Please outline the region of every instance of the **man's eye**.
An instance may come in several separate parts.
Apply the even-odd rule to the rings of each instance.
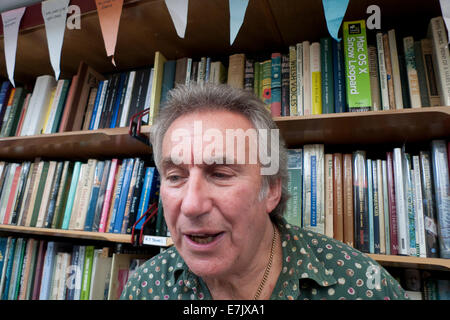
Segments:
[[[231,177],[231,175],[225,173],[219,172],[213,172],[212,175],[214,178],[222,179],[226,179]]]
[[[180,176],[176,175],[170,175],[172,176],[167,176],[166,180],[167,179],[170,182],[174,183],[179,181],[181,178]]]

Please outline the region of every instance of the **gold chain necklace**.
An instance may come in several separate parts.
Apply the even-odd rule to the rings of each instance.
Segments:
[[[275,248],[276,240],[278,232],[276,226],[274,226],[274,230],[270,255],[269,261],[264,273],[263,278],[254,297],[254,300],[258,300],[261,293],[267,280],[270,270],[272,266],[273,259]]]

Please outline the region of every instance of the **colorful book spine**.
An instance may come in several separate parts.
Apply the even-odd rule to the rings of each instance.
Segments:
[[[344,218],[344,243],[354,248],[354,222],[353,197],[353,183],[352,160],[352,154],[347,153],[343,155],[343,178],[344,198],[343,202]]]
[[[130,158],[127,163],[127,166],[125,171],[119,199],[119,204],[116,217],[115,219],[113,233],[121,233],[122,227],[124,220],[125,209],[131,181],[135,160],[136,159]]]
[[[311,88],[312,110],[312,114],[322,114],[322,93],[321,64],[321,48],[319,42],[315,42],[310,45],[310,60],[311,82]]]
[[[85,257],[84,261],[83,274],[80,300],[89,300],[90,288],[92,269],[94,254],[94,246],[86,246]]]
[[[418,108],[422,107],[420,89],[415,57],[414,44],[414,40],[412,36],[403,38],[403,44],[408,82],[409,93],[411,108]]]
[[[324,234],[332,239],[334,236],[334,203],[334,187],[333,164],[333,154],[327,152],[325,155],[325,232]]]
[[[289,97],[290,107],[290,115],[294,116],[298,115],[297,96],[297,65],[296,50],[295,46],[290,46],[289,49],[289,83],[290,93]]]
[[[271,60],[267,60],[263,62],[262,63],[262,76],[261,80],[262,84],[262,97],[267,109],[270,111],[271,97]]]
[[[108,230],[108,232],[113,232],[115,226],[115,222],[119,208],[120,202],[120,198],[122,187],[124,182],[125,174],[127,167],[128,161],[129,163],[130,158],[126,159],[123,159],[122,165],[119,172],[119,176],[117,180],[117,185],[113,199],[114,202],[112,210],[113,210],[110,218],[110,222]]]
[[[271,57],[271,91],[270,108],[272,117],[281,116],[281,58],[281,53],[273,53]]]
[[[388,190],[389,217],[390,243],[390,251],[392,255],[398,255],[398,245],[399,241],[398,230],[397,213],[395,189],[394,169],[393,156],[393,152],[387,152],[386,155],[387,184]]]
[[[412,170],[411,157],[409,153],[404,153],[404,160],[403,164],[404,168],[405,188],[406,203],[407,217],[407,226],[409,242],[409,248],[408,255],[412,256],[416,256],[417,253],[416,232],[415,209],[414,204],[413,183],[411,171]]]
[[[304,96],[304,89],[303,60],[303,43],[298,43],[295,47],[296,61],[296,84],[294,84],[294,88],[296,88],[296,97],[297,111],[297,115],[304,115],[304,103],[305,105]],[[295,93],[293,88],[291,92]]]
[[[281,115],[284,116],[290,116],[290,86],[289,88],[290,82],[290,73],[289,56],[286,54],[282,54],[281,58],[281,76],[282,80],[281,85]]]
[[[71,217],[72,210],[74,203],[75,195],[77,187],[82,163],[78,161],[76,161],[74,167],[69,192],[67,200],[67,202],[64,213],[64,216],[61,228],[67,230],[69,227],[69,225]]]
[[[373,230],[373,248],[375,254],[380,254],[381,248],[381,243],[380,245],[381,239],[380,234],[381,230],[380,225],[380,213],[379,198],[380,196],[378,182],[378,174],[377,161],[372,159],[371,168],[368,170],[372,171],[373,207],[373,227],[369,228]]]
[[[344,22],[343,33],[346,70],[347,99],[349,111],[353,112],[358,111],[369,111],[372,105],[368,55],[366,29],[364,20]]]
[[[414,204],[415,210],[416,232],[416,240],[418,248],[417,256],[422,257],[426,257],[427,253],[426,254],[425,232],[424,219],[423,204],[422,189],[422,185],[420,169],[420,163],[419,156],[416,155],[412,157],[413,171],[413,176]]]
[[[387,255],[391,255],[391,247],[390,226],[389,201],[388,181],[387,170],[387,160],[382,160],[382,169],[383,191],[383,209],[384,213],[385,241],[385,251]]]
[[[106,232],[107,226],[108,212],[109,214],[110,205],[112,200],[113,192],[117,170],[118,164],[118,159],[112,159],[109,174],[107,185],[105,193],[104,202],[102,207],[102,211],[100,221],[99,228],[99,232]]]

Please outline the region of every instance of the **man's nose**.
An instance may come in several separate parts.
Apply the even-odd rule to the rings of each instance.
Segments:
[[[200,216],[211,211],[212,205],[212,201],[210,197],[210,189],[208,186],[208,182],[201,172],[202,171],[195,168],[190,172],[184,195],[181,206],[181,212],[186,216],[193,218]]]

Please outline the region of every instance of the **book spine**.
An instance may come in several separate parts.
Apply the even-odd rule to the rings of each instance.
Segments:
[[[334,203],[333,207],[334,211],[333,215],[334,235],[334,239],[344,242],[344,223],[343,200],[343,155],[340,153],[333,153],[333,164],[334,188],[333,197]]]
[[[267,109],[270,111],[271,97],[271,60],[267,60],[263,62],[262,63],[262,76],[261,80],[262,84],[262,97]]]
[[[114,204],[112,208],[112,213],[110,218],[110,222],[108,230],[108,232],[112,232],[114,231],[116,216],[117,218],[117,213],[119,209],[120,202],[120,198],[122,187],[124,183],[125,173],[129,159],[124,159],[120,168],[119,175],[117,181],[117,185],[112,201],[114,201]]]
[[[373,197],[373,227],[370,228],[373,229],[373,243],[374,253],[379,254],[381,253],[381,243],[380,245],[381,240],[380,233],[382,229],[380,227],[380,221],[381,223],[380,215],[379,198],[380,196],[378,182],[378,169],[376,160],[372,160],[372,166],[369,170],[373,171],[372,172]]]
[[[368,46],[369,60],[369,71],[370,77],[371,91],[372,103],[371,110],[377,111],[382,109],[381,99],[380,92],[380,87],[379,85],[380,81],[378,73],[378,67],[376,47],[374,46]]]
[[[412,108],[418,108],[422,107],[418,76],[415,58],[414,41],[413,37],[404,37],[403,42],[404,52],[406,64],[406,70],[408,79],[409,95]]]
[[[343,53],[343,47],[342,42],[337,42],[336,40],[332,40],[333,60],[334,86],[334,112],[337,113],[345,112],[347,103],[346,100],[346,88],[345,63]]]
[[[347,101],[348,103],[349,111],[353,112],[357,111],[369,111],[372,104],[370,81],[369,66],[367,46],[367,40],[365,22],[363,19],[358,21],[344,22],[343,36],[344,40],[344,54],[346,69]]]
[[[301,227],[302,213],[302,173],[303,153],[303,149],[289,149],[288,152],[288,189],[291,196],[287,202],[286,207],[286,212],[285,217],[287,222],[293,225]]]
[[[417,72],[421,102],[422,107],[427,107],[431,106],[427,86],[426,74],[424,62],[422,56],[422,46],[420,41],[414,41],[414,55]]]
[[[110,80],[104,80],[101,92],[101,94],[98,107],[95,116],[93,123],[91,122],[92,126],[90,126],[90,130],[95,130],[100,128],[100,123],[101,117],[104,112],[105,106],[106,106],[107,94],[109,87],[113,84],[111,84]]]
[[[235,54],[229,56],[229,62],[227,84],[235,88],[244,89],[245,55],[243,54]]]
[[[97,232],[99,231],[100,224],[102,211],[104,203],[107,185],[110,173],[111,167],[111,160],[105,160],[105,163],[102,175],[102,178],[98,195],[95,207],[95,212],[93,220],[92,229],[92,231]]]
[[[397,43],[395,29],[388,30],[389,48],[389,52],[391,61],[392,69],[392,74],[394,90],[395,103],[396,109],[404,109],[404,103],[402,95],[402,85],[400,73],[399,57],[397,47]]]
[[[297,94],[297,63],[296,50],[295,46],[290,46],[289,49],[289,90],[290,115],[295,116],[299,115],[298,111]]]
[[[122,227],[124,220],[125,208],[129,191],[131,180],[135,159],[129,157],[126,167],[120,192],[119,201],[118,207],[115,219],[113,230],[112,232],[117,233],[121,233]]]
[[[411,157],[408,153],[404,153],[404,160],[403,164],[404,166],[405,188],[406,205],[407,213],[407,226],[409,242],[409,250],[408,254],[412,256],[416,256],[417,252],[416,243],[416,232],[415,209],[414,205],[413,182],[411,172],[412,167],[411,162]]]
[[[386,254],[386,247],[385,222],[384,199],[384,189],[383,180],[382,163],[381,159],[376,160],[376,164],[378,195],[378,199],[379,221],[378,225],[379,227],[379,238],[380,250],[380,254]]]
[[[62,229],[66,230],[69,228],[69,224],[71,219],[72,211],[76,192],[82,163],[78,161],[75,163],[71,181],[71,183],[67,200],[67,203],[65,208],[63,221],[62,224]]]
[[[369,240],[369,227],[368,220],[369,216],[368,214],[369,210],[368,197],[368,186],[366,164],[366,156],[364,151],[355,151],[352,156],[353,164],[353,185],[354,215],[355,221],[354,219],[355,248],[363,252],[367,253],[370,251]]]
[[[281,116],[281,53],[273,53],[271,57],[271,87],[270,108],[272,117]]]
[[[333,66],[333,61],[332,42],[331,38],[327,37],[327,38],[320,38],[321,71],[322,87],[321,91],[322,95],[322,113],[334,113],[334,89]]]
[[[433,181],[431,163],[431,154],[427,151],[420,151],[420,159],[422,183],[423,204],[424,212],[424,222],[426,242],[427,258],[438,258],[439,256],[438,234],[437,227],[435,204],[435,195],[433,189]]]
[[[387,160],[382,160],[382,170],[383,192],[383,206],[384,216],[385,238],[385,251],[387,255],[391,255],[391,247],[390,226],[389,203],[388,183],[387,168]]]
[[[412,157],[413,165],[413,179],[414,195],[415,203],[414,201],[415,210],[416,232],[416,237],[419,251],[417,252],[419,257],[426,257],[427,255],[426,251],[425,236],[424,213],[423,209],[422,186],[421,176],[420,169],[420,163],[419,156],[416,155]]]
[[[381,95],[381,100],[382,110],[390,110],[389,98],[388,81],[386,68],[385,55],[385,50],[383,42],[383,35],[380,31],[376,35],[378,62],[379,80],[379,84]]]
[[[322,114],[322,91],[321,93],[322,88],[321,69],[321,50],[320,43],[315,42],[310,45],[310,60],[311,82],[311,88],[312,110],[312,114]]]
[[[255,61],[254,66],[254,77],[253,92],[256,97],[260,97],[259,86],[260,88],[260,69],[261,65],[259,61]],[[214,71],[212,80],[214,84],[219,84],[218,78],[219,68],[219,63],[221,62],[214,62],[212,71]]]
[[[102,96],[103,88],[105,81],[103,80],[101,80],[97,88],[96,95],[92,112],[89,123],[88,130],[93,130],[95,123],[96,118],[99,110],[99,104]]]
[[[84,261],[83,276],[81,290],[81,295],[80,300],[89,300],[90,286],[92,270],[93,259],[94,251],[94,246],[86,246],[85,257]]]
[[[353,186],[352,163],[352,154],[343,154],[343,187],[344,197],[343,201],[344,221],[344,243],[354,248],[354,225],[353,202]]]
[[[328,152],[325,156],[325,191],[326,189],[325,196],[325,235],[331,238],[335,237],[334,236],[334,223],[335,223],[333,215],[334,215],[334,189],[333,162],[333,154],[328,154]]]
[[[106,232],[107,223],[108,215],[112,198],[113,191],[115,182],[115,179],[117,171],[118,159],[112,159],[111,164],[111,168],[109,174],[105,195],[100,221],[99,228],[99,232]]]
[[[142,191],[140,198],[140,202],[138,211],[138,215],[136,221],[139,220],[146,211],[148,206],[149,200],[150,187],[152,179],[154,174],[155,168],[149,167],[147,167],[145,172],[145,176],[144,183]],[[144,221],[140,220],[136,227],[137,230],[141,230]]]
[[[397,212],[395,189],[394,169],[393,156],[393,152],[389,152],[386,154],[387,180],[388,193],[389,213],[389,219],[390,241],[390,251],[392,255],[398,255],[398,249],[399,238]]]
[[[303,75],[303,115],[312,115],[312,102],[311,91],[312,85],[311,81],[310,58],[310,41],[302,41],[302,53]]]
[[[130,211],[127,230],[126,231],[127,234],[131,234],[133,226],[135,223],[137,219],[138,208],[139,202],[139,198],[141,194],[143,186],[145,175],[145,165],[144,161],[140,161],[138,165],[136,181],[134,190],[130,205]]]
[[[407,214],[406,201],[405,179],[404,175],[403,164],[404,160],[403,159],[402,150],[399,148],[394,148],[393,155],[393,161],[395,193],[395,199],[397,219],[398,233],[398,246],[399,244],[398,253],[401,255],[408,255],[409,251],[409,238],[408,227],[409,223]]]
[[[419,42],[421,43],[422,55],[421,55],[423,62],[425,70],[425,75],[427,87],[427,90],[430,102],[429,106],[442,106],[437,81],[437,77],[434,64],[433,63],[434,58],[433,57],[433,47],[432,43],[430,39],[423,39]]]
[[[290,82],[290,72],[289,57],[286,53],[282,55],[281,70],[282,83],[281,86],[281,115],[284,116],[290,116],[290,86],[289,88]]]
[[[446,144],[445,140],[433,140],[431,143],[431,149],[433,173],[434,187],[435,192],[437,213],[438,233],[440,249],[440,258],[450,258],[450,193],[449,172],[447,155]]]
[[[103,173],[104,175],[105,161],[98,161],[95,169],[93,181],[90,198],[85,221],[84,226],[84,231],[93,231],[93,223],[96,209],[97,205],[97,201],[100,189],[101,181]]]
[[[387,34],[383,34],[383,39],[384,55],[386,67],[387,82],[389,99],[389,107],[392,111],[396,109],[396,104],[394,87],[393,74],[391,59],[389,38]]]
[[[368,221],[369,243],[369,252],[373,254],[375,251],[374,228],[374,211],[373,182],[372,165],[372,161],[371,159],[367,159],[366,169],[367,179],[368,201]]]
[[[303,60],[303,43],[298,43],[294,48],[295,49],[296,63],[296,84],[291,82],[291,86],[294,85],[296,92],[292,88],[290,93],[296,94],[297,115],[304,115],[304,89]]]
[[[254,60],[252,59],[246,59],[245,61],[244,80],[244,88],[246,91],[253,92],[254,88],[253,86],[254,84],[254,78],[255,74],[254,65]]]
[[[128,190],[128,194],[126,198],[125,208],[123,221],[122,224],[120,233],[125,234],[127,233],[128,225],[129,225],[130,211],[131,202],[133,197],[134,191],[136,184],[137,175],[139,166],[141,162],[140,158],[136,158],[135,161],[134,165],[132,169],[131,178]]]
[[[441,105],[446,106],[450,106],[450,54],[448,48],[448,39],[443,19],[440,15],[439,17],[431,18],[429,26],[428,36],[432,41],[433,62],[436,73],[436,77],[438,85],[438,90],[441,100]]]

